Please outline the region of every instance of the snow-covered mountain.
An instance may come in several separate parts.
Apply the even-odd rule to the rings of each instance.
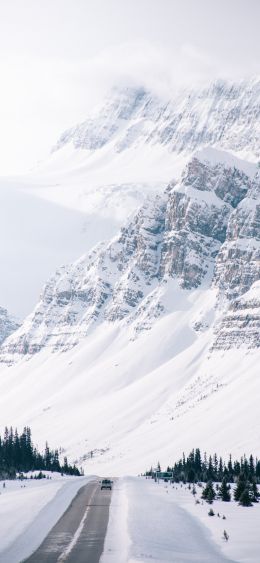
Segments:
[[[1,348],[0,424],[31,424],[40,440],[49,435],[64,446],[70,455],[95,471],[140,471],[144,466],[158,460],[168,463],[170,456],[194,445],[238,454],[256,449],[258,443],[257,408],[260,317],[259,294],[260,187],[257,166],[220,150],[207,148],[196,153],[189,158],[179,179],[169,183],[165,191],[150,195],[113,238],[100,244],[71,265],[60,268],[45,286],[38,305],[17,331],[6,339]]]
[[[115,90],[102,106],[97,109],[93,116],[82,123],[64,132],[60,138],[55,149],[62,149],[67,143],[72,143],[76,149],[97,150],[112,142],[115,150],[119,153],[133,147],[140,148],[147,144],[164,146],[171,152],[182,152],[189,153],[205,145],[216,145],[238,152],[242,151],[259,156],[259,122],[260,112],[259,108],[260,84],[258,79],[229,84],[223,81],[217,81],[209,86],[196,90],[183,90],[172,96],[167,101],[160,99],[144,89],[130,88]]]
[[[0,248],[0,261],[2,266],[0,284],[1,305],[20,318],[24,318],[36,304],[42,285],[55,269],[73,260],[102,240],[110,240],[127,220],[140,206],[148,195],[162,194],[172,178],[179,179],[181,171],[193,152],[208,143],[232,151],[255,162],[259,154],[259,95],[260,83],[258,78],[231,84],[219,81],[206,88],[180,91],[165,100],[141,88],[124,88],[112,90],[104,102],[81,124],[64,133],[49,158],[28,175],[21,178],[0,179],[0,238],[6,241]],[[19,278],[19,293],[17,289],[17,278]]]
[[[1,240],[7,241],[0,249],[1,271],[0,289],[2,306],[19,315],[32,311],[18,329],[4,310],[0,312],[0,333],[3,340],[0,350],[0,425],[31,425],[37,442],[42,445],[46,439],[65,448],[67,454],[91,471],[116,474],[142,470],[154,462],[169,463],[171,457],[197,446],[238,455],[257,451],[259,440],[258,430],[260,299],[260,214],[259,171],[255,163],[259,157],[259,79],[232,84],[219,82],[197,91],[182,91],[165,101],[142,89],[127,88],[113,91],[103,104],[86,121],[63,134],[48,160],[26,178],[0,181]],[[44,280],[49,278],[36,305],[38,291]]]
[[[95,323],[105,321],[112,322],[123,321],[132,325],[135,332],[148,327],[152,321],[165,312],[164,296],[169,279],[177,279],[180,287],[187,290],[213,285],[217,289],[220,307],[249,291],[253,283],[260,279],[259,247],[260,233],[259,219],[260,205],[260,195],[257,168],[232,157],[228,162],[228,154],[208,148],[198,153],[188,162],[178,183],[169,184],[165,193],[149,198],[134,216],[111,242],[101,244],[72,264],[57,271],[44,288],[40,302],[18,331],[6,341],[1,356],[3,361],[13,362],[16,357],[35,353],[47,345],[53,351],[69,349],[86,336]]]

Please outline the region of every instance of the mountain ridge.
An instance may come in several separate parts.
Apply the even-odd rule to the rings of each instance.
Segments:
[[[120,153],[132,146],[139,148],[145,144],[166,146],[170,152],[191,152],[205,145],[213,145],[238,152],[251,150],[255,157],[259,157],[259,113],[260,81],[256,77],[250,80],[230,83],[219,80],[206,86],[195,89],[181,89],[167,101],[162,99],[143,88],[128,87],[113,91],[107,97],[103,105],[99,105],[90,118],[64,132],[53,150],[58,150],[68,143],[73,143],[76,148],[92,150],[99,149],[109,143],[113,143],[115,151]]]
[[[227,152],[223,164],[219,160],[224,154],[204,149],[193,156],[186,166],[178,183],[171,183],[164,194],[150,197],[133,217],[109,243],[102,243],[70,266],[63,266],[46,285],[40,302],[15,335],[8,338],[2,346],[2,362],[6,352],[9,364],[12,356],[34,354],[47,344],[53,351],[66,350],[76,345],[89,331],[97,321],[119,322],[124,320],[140,329],[145,317],[156,320],[164,311],[163,303],[157,297],[170,279],[176,279],[180,287],[186,290],[197,289],[208,278],[207,284],[217,288],[220,302],[228,304],[250,290],[253,283],[260,279],[259,258],[260,241],[259,204],[259,183],[257,174],[252,179],[236,166],[241,164],[232,157],[230,166]],[[137,319],[141,310],[142,323]]]

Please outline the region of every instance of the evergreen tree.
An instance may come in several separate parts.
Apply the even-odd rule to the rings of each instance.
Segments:
[[[219,495],[222,501],[229,502],[231,499],[230,490],[228,486],[226,478],[224,477],[221,484],[219,491]]]
[[[221,481],[222,481],[223,477],[223,462],[222,457],[219,458],[218,475],[218,480]]]
[[[239,504],[242,506],[252,506],[252,504],[250,496],[249,488],[250,487],[246,486],[241,495],[239,500]]]
[[[216,495],[212,482],[213,481],[208,481],[208,482],[202,493],[202,498],[208,502],[210,504],[212,504],[213,500],[215,499]]]
[[[198,447],[195,451],[195,460],[194,458],[195,470],[197,475],[200,476],[202,467],[201,457],[200,450]]]
[[[208,480],[212,481],[214,478],[214,471],[212,459],[212,456],[209,456],[208,468],[207,472]]]
[[[259,494],[255,478],[252,478],[252,481],[250,485],[250,497],[252,501],[252,502],[257,503],[259,498]]]
[[[241,467],[239,462],[237,461],[235,461],[234,464],[233,469],[235,478],[236,477],[238,477],[241,472]]]
[[[45,452],[44,458],[45,466],[46,470],[51,470],[51,455],[49,447],[47,442],[46,441]]]
[[[217,476],[218,470],[218,460],[216,452],[213,457],[213,463],[214,475]]]
[[[251,453],[249,460],[249,473],[250,477],[253,477],[255,473],[255,468],[254,459]]]
[[[233,471],[232,458],[230,453],[228,464],[228,467],[227,468],[230,476],[234,475],[233,474]]]
[[[240,474],[237,481],[236,487],[234,491],[234,500],[236,501],[240,501],[241,496],[245,489],[247,483],[246,478],[244,473],[240,473]]]

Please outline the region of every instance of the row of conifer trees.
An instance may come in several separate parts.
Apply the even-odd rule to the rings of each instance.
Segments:
[[[247,458],[245,455],[239,460],[232,460],[231,454],[227,463],[215,453],[213,456],[208,457],[206,453],[202,455],[199,448],[192,450],[187,457],[183,454],[182,458],[172,466],[168,466],[166,473],[161,472],[160,462],[155,470],[151,468],[146,474],[156,477],[159,473],[163,477],[165,473],[167,480],[171,476],[171,481],[177,483],[189,483],[189,489],[192,485],[192,492],[197,495],[196,483],[202,486],[202,482],[206,484],[202,492],[202,498],[210,504],[217,498],[226,502],[230,501],[233,495],[234,500],[244,506],[249,506],[258,501],[260,496],[257,485],[260,483],[260,461],[251,455]],[[232,491],[230,483],[236,483]]]
[[[63,463],[60,462],[58,449],[51,450],[46,442],[44,453],[39,452],[32,442],[31,431],[30,427],[25,427],[20,435],[16,429],[5,427],[3,439],[0,435],[0,478],[4,479],[11,478],[15,478],[17,473],[25,472],[35,470],[43,470],[56,471],[62,473],[73,475],[81,475],[76,465],[70,466],[66,457],[64,457]]]
[[[225,478],[230,483],[236,482],[240,474],[243,474],[248,481],[255,479],[256,483],[260,483],[260,461],[251,455],[247,458],[245,455],[239,460],[232,460],[232,456],[230,455],[227,464],[222,457],[218,457],[216,453],[213,455],[208,457],[206,453],[202,455],[199,448],[193,449],[187,457],[183,454],[182,458],[172,466],[167,467],[167,471],[173,472],[173,479],[175,482],[182,481],[190,482],[190,483],[198,481],[207,482],[211,480],[213,482],[221,482]]]

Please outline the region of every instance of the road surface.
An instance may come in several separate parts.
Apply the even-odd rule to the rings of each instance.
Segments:
[[[111,498],[111,491],[107,490],[101,490],[99,482],[92,481],[80,489],[68,508],[61,518],[49,533],[38,549],[26,560],[26,563],[98,563],[100,559],[103,549],[109,516],[109,509]]]

